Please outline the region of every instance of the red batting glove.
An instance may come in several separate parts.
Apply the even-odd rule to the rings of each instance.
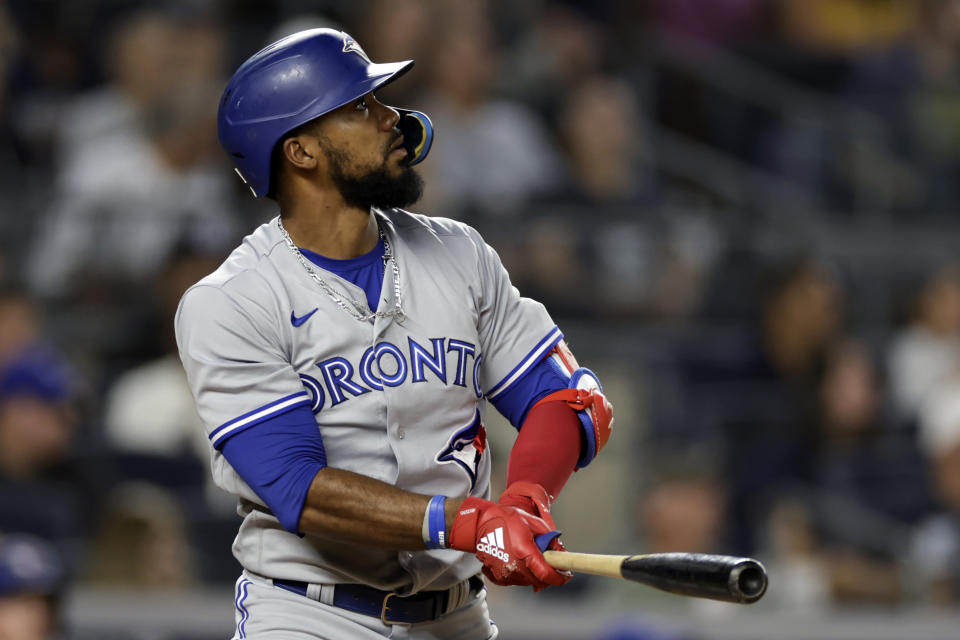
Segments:
[[[518,481],[510,485],[500,496],[499,505],[515,507],[542,519],[554,530],[558,529],[550,512],[550,508],[553,499],[546,491],[544,487],[535,483],[523,481]],[[567,551],[558,536],[550,542],[549,548],[558,551]]]
[[[532,482],[518,481],[510,485],[501,495],[499,501],[500,505],[519,508],[546,521],[553,529],[557,528],[549,510],[552,503],[552,498],[541,485]]]
[[[572,576],[566,572],[558,572],[549,565],[543,557],[540,544],[544,548],[560,534],[542,519],[515,508],[501,505],[483,499],[470,497],[463,502],[452,524],[449,544],[451,548],[474,553],[483,564],[483,572],[494,583],[503,586],[533,586],[536,592],[551,585],[558,586],[565,584]]]

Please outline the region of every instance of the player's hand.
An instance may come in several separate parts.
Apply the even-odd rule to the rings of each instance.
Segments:
[[[550,511],[553,499],[540,484],[522,481],[511,484],[501,495],[499,501],[500,505],[518,508],[542,519],[554,530],[558,530]],[[559,551],[567,551],[559,537],[555,537],[549,544],[549,549]]]
[[[553,500],[542,485],[530,482],[521,481],[512,483],[500,496],[499,504],[506,506],[511,506],[525,511],[544,520],[554,531],[558,529],[550,512],[550,507]],[[547,548],[565,553],[566,549],[559,537],[551,539]],[[572,578],[572,573],[565,571],[558,571],[562,575]]]
[[[540,484],[524,481],[512,483],[501,495],[499,501],[499,505],[515,507],[523,510],[546,521],[554,530],[556,526],[549,510],[552,503],[552,498]]]
[[[478,498],[467,498],[461,506],[451,527],[450,548],[475,553],[483,564],[483,572],[494,583],[502,586],[521,585],[531,585],[536,592],[551,585],[558,586],[565,584],[573,576],[567,572],[558,572],[547,563],[541,552],[561,534],[545,521],[522,510]]]

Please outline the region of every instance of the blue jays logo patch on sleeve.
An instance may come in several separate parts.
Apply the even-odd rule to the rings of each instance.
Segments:
[[[479,410],[478,409],[472,422],[455,433],[450,439],[446,447],[437,454],[436,461],[441,464],[454,463],[458,465],[467,473],[471,483],[471,491],[475,486],[479,464],[486,447],[486,436],[485,429],[481,421]]]

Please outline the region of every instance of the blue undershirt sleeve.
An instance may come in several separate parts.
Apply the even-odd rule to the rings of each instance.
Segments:
[[[286,530],[297,534],[299,521],[310,486],[316,473],[327,465],[323,441],[310,407],[301,405],[250,428],[229,436],[221,445],[221,451],[227,460],[243,479],[267,505]]]
[[[537,401],[549,394],[559,390],[566,389],[570,378],[554,360],[549,356],[542,359],[507,389],[499,394],[496,399],[491,401],[497,410],[508,419],[513,426],[519,431],[524,422],[529,411]]]

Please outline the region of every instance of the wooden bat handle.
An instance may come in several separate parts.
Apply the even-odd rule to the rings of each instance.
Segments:
[[[543,553],[546,560],[554,569],[572,571],[617,578],[623,578],[621,568],[623,561],[631,556],[626,556],[564,552],[548,550]]]

